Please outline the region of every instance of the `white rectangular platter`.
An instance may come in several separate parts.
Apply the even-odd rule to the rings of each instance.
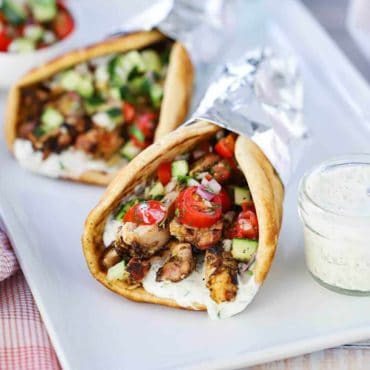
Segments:
[[[301,5],[293,0],[252,0],[241,2],[238,21],[239,36],[229,45],[227,55],[231,57],[252,47],[266,43],[283,52],[294,53],[300,62],[305,85],[305,120],[311,131],[312,138],[297,172],[286,190],[284,222],[276,258],[267,280],[254,301],[244,313],[224,321],[210,321],[205,314],[130,302],[104,288],[91,277],[84,261],[80,241],[85,217],[101,196],[103,189],[84,185],[48,179],[31,174],[20,168],[7,151],[2,136],[0,140],[0,210],[22,267],[42,315],[63,368],[76,370],[125,369],[178,369],[182,368],[217,369],[235,368],[270,361],[370,337],[370,298],[359,298],[340,295],[326,290],[313,281],[305,268],[301,227],[297,212],[297,188],[299,179],[307,168],[333,155],[351,152],[364,152],[369,150],[369,115],[370,90],[348,61]],[[5,104],[2,96],[1,110]]]

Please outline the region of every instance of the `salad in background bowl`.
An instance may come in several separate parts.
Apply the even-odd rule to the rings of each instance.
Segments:
[[[8,87],[28,70],[63,52],[71,46],[71,36],[75,33],[76,20],[74,15],[64,1],[58,0],[0,0],[0,68],[1,72],[0,81],[0,87]]]

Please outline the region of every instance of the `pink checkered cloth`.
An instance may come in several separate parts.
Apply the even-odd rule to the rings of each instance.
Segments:
[[[19,268],[17,260],[12,250],[7,237],[4,232],[0,228],[0,370],[49,370],[60,369],[59,363],[31,293],[23,275]]]

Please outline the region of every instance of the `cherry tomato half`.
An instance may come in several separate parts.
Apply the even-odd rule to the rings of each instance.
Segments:
[[[142,133],[144,134],[145,138],[150,139],[154,136],[154,131],[155,131],[157,115],[155,113],[151,112],[147,112],[138,116],[136,122],[137,126]]]
[[[3,27],[0,31],[0,52],[4,52],[8,50],[8,47],[12,41],[13,40],[9,37],[8,36],[6,32],[5,27]]]
[[[129,123],[133,122],[133,121],[135,117],[135,107],[131,104],[127,102],[123,102],[122,107],[122,111],[125,122]]]
[[[221,156],[225,158],[232,158],[234,154],[235,144],[235,139],[233,134],[230,134],[225,137],[221,139],[216,143],[215,147],[215,151]]]
[[[180,193],[176,201],[176,210],[175,212],[177,221],[185,225],[193,227],[202,228],[210,227],[221,218],[222,212],[222,199],[220,195],[216,195],[211,201],[206,201],[196,193],[198,187],[188,187]]]
[[[137,204],[133,206],[128,210],[123,219],[124,222],[131,222],[142,225],[151,225],[160,223],[164,218],[166,214],[166,209],[161,202],[153,200],[149,200]]]
[[[62,39],[69,35],[72,32],[74,28],[74,21],[70,13],[62,6],[58,6],[58,11],[56,16],[52,23],[52,26],[55,33],[58,39]]]
[[[171,162],[162,162],[158,167],[157,171],[157,175],[159,180],[163,185],[167,185],[170,181],[172,176],[171,166]]]

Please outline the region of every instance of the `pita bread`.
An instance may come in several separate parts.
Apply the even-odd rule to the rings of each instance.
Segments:
[[[84,254],[90,271],[97,280],[111,290],[127,298],[135,301],[159,304],[172,307],[205,310],[205,305],[195,303],[195,307],[182,307],[173,300],[160,298],[149,293],[141,287],[132,289],[123,281],[108,281],[105,272],[101,269],[99,261],[103,248],[103,232],[107,218],[112,211],[119,205],[123,197],[131,193],[137,185],[153,175],[161,162],[172,160],[176,155],[190,150],[198,143],[215,135],[220,128],[210,123],[203,121],[199,121],[189,126],[179,128],[146,149],[119,172],[106,190],[99,203],[90,213],[86,220],[82,241]],[[256,144],[244,137],[238,137],[235,152],[236,158],[248,182],[254,201],[259,222],[259,242],[253,276],[258,286],[262,284],[271,266],[277,244],[282,215],[283,187],[278,176],[268,160]]]
[[[29,72],[18,81],[11,89],[8,98],[5,116],[5,135],[8,148],[13,152],[13,145],[17,135],[19,113],[22,108],[20,104],[21,90],[25,87],[38,83],[69,67],[93,58],[114,53],[144,48],[167,39],[164,35],[157,31],[140,32],[107,40],[90,46],[69,52]],[[171,49],[169,64],[164,87],[164,95],[161,107],[159,120],[155,135],[155,140],[171,131],[184,121],[187,114],[191,98],[193,79],[193,67],[187,52],[180,42],[175,42]],[[87,171],[76,178],[71,179],[82,182],[107,186],[113,175],[95,171]]]

